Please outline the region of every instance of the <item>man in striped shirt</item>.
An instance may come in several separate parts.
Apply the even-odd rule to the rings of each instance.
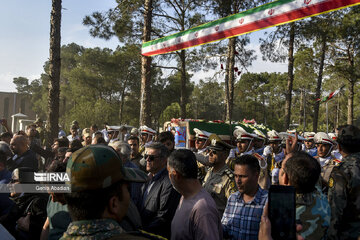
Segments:
[[[264,206],[267,200],[267,191],[262,189],[258,184],[258,180],[260,171],[260,167],[257,159],[251,155],[243,155],[235,160],[235,164],[234,171],[235,181],[239,191],[233,194],[229,197],[225,211],[222,218],[224,238],[247,240],[258,239],[259,225]]]

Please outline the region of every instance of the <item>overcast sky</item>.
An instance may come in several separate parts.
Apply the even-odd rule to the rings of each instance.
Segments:
[[[43,65],[49,57],[49,42],[50,22],[51,0],[0,0],[0,29],[1,33],[0,42],[0,91],[16,91],[15,86],[12,82],[14,77],[24,76],[31,80],[38,78],[43,71]],[[83,17],[90,14],[95,11],[105,11],[115,6],[116,0],[62,0],[62,9],[61,42],[62,45],[74,42],[85,47],[107,47],[114,50],[119,43],[115,37],[108,41],[91,37],[88,28],[82,25],[82,21]],[[286,71],[287,67],[286,64],[273,64],[260,61],[261,57],[259,55],[258,59],[249,70],[254,72],[273,71]],[[261,32],[253,33],[251,45],[258,51],[257,47],[258,43],[256,36],[261,35]],[[196,76],[200,77],[198,73]]]

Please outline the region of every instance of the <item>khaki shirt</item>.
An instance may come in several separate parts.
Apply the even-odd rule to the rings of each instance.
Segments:
[[[225,164],[223,168],[219,171],[215,173],[213,172],[213,168],[210,168],[205,177],[204,181],[203,186],[210,194],[213,198],[216,204],[216,205],[221,217],[225,209],[227,202],[227,200],[231,194],[237,191],[235,184],[234,177],[233,173],[227,165]]]

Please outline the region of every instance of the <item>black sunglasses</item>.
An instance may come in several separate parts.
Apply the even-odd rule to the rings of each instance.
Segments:
[[[160,156],[155,155],[151,155],[145,154],[144,157],[145,160],[150,159],[147,161],[153,161]]]
[[[216,155],[217,153],[217,151],[215,150],[210,150],[210,154],[211,153]]]

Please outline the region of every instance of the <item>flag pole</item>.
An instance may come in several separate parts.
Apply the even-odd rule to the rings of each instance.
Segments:
[[[327,134],[328,132],[328,100],[326,103],[326,124]]]

